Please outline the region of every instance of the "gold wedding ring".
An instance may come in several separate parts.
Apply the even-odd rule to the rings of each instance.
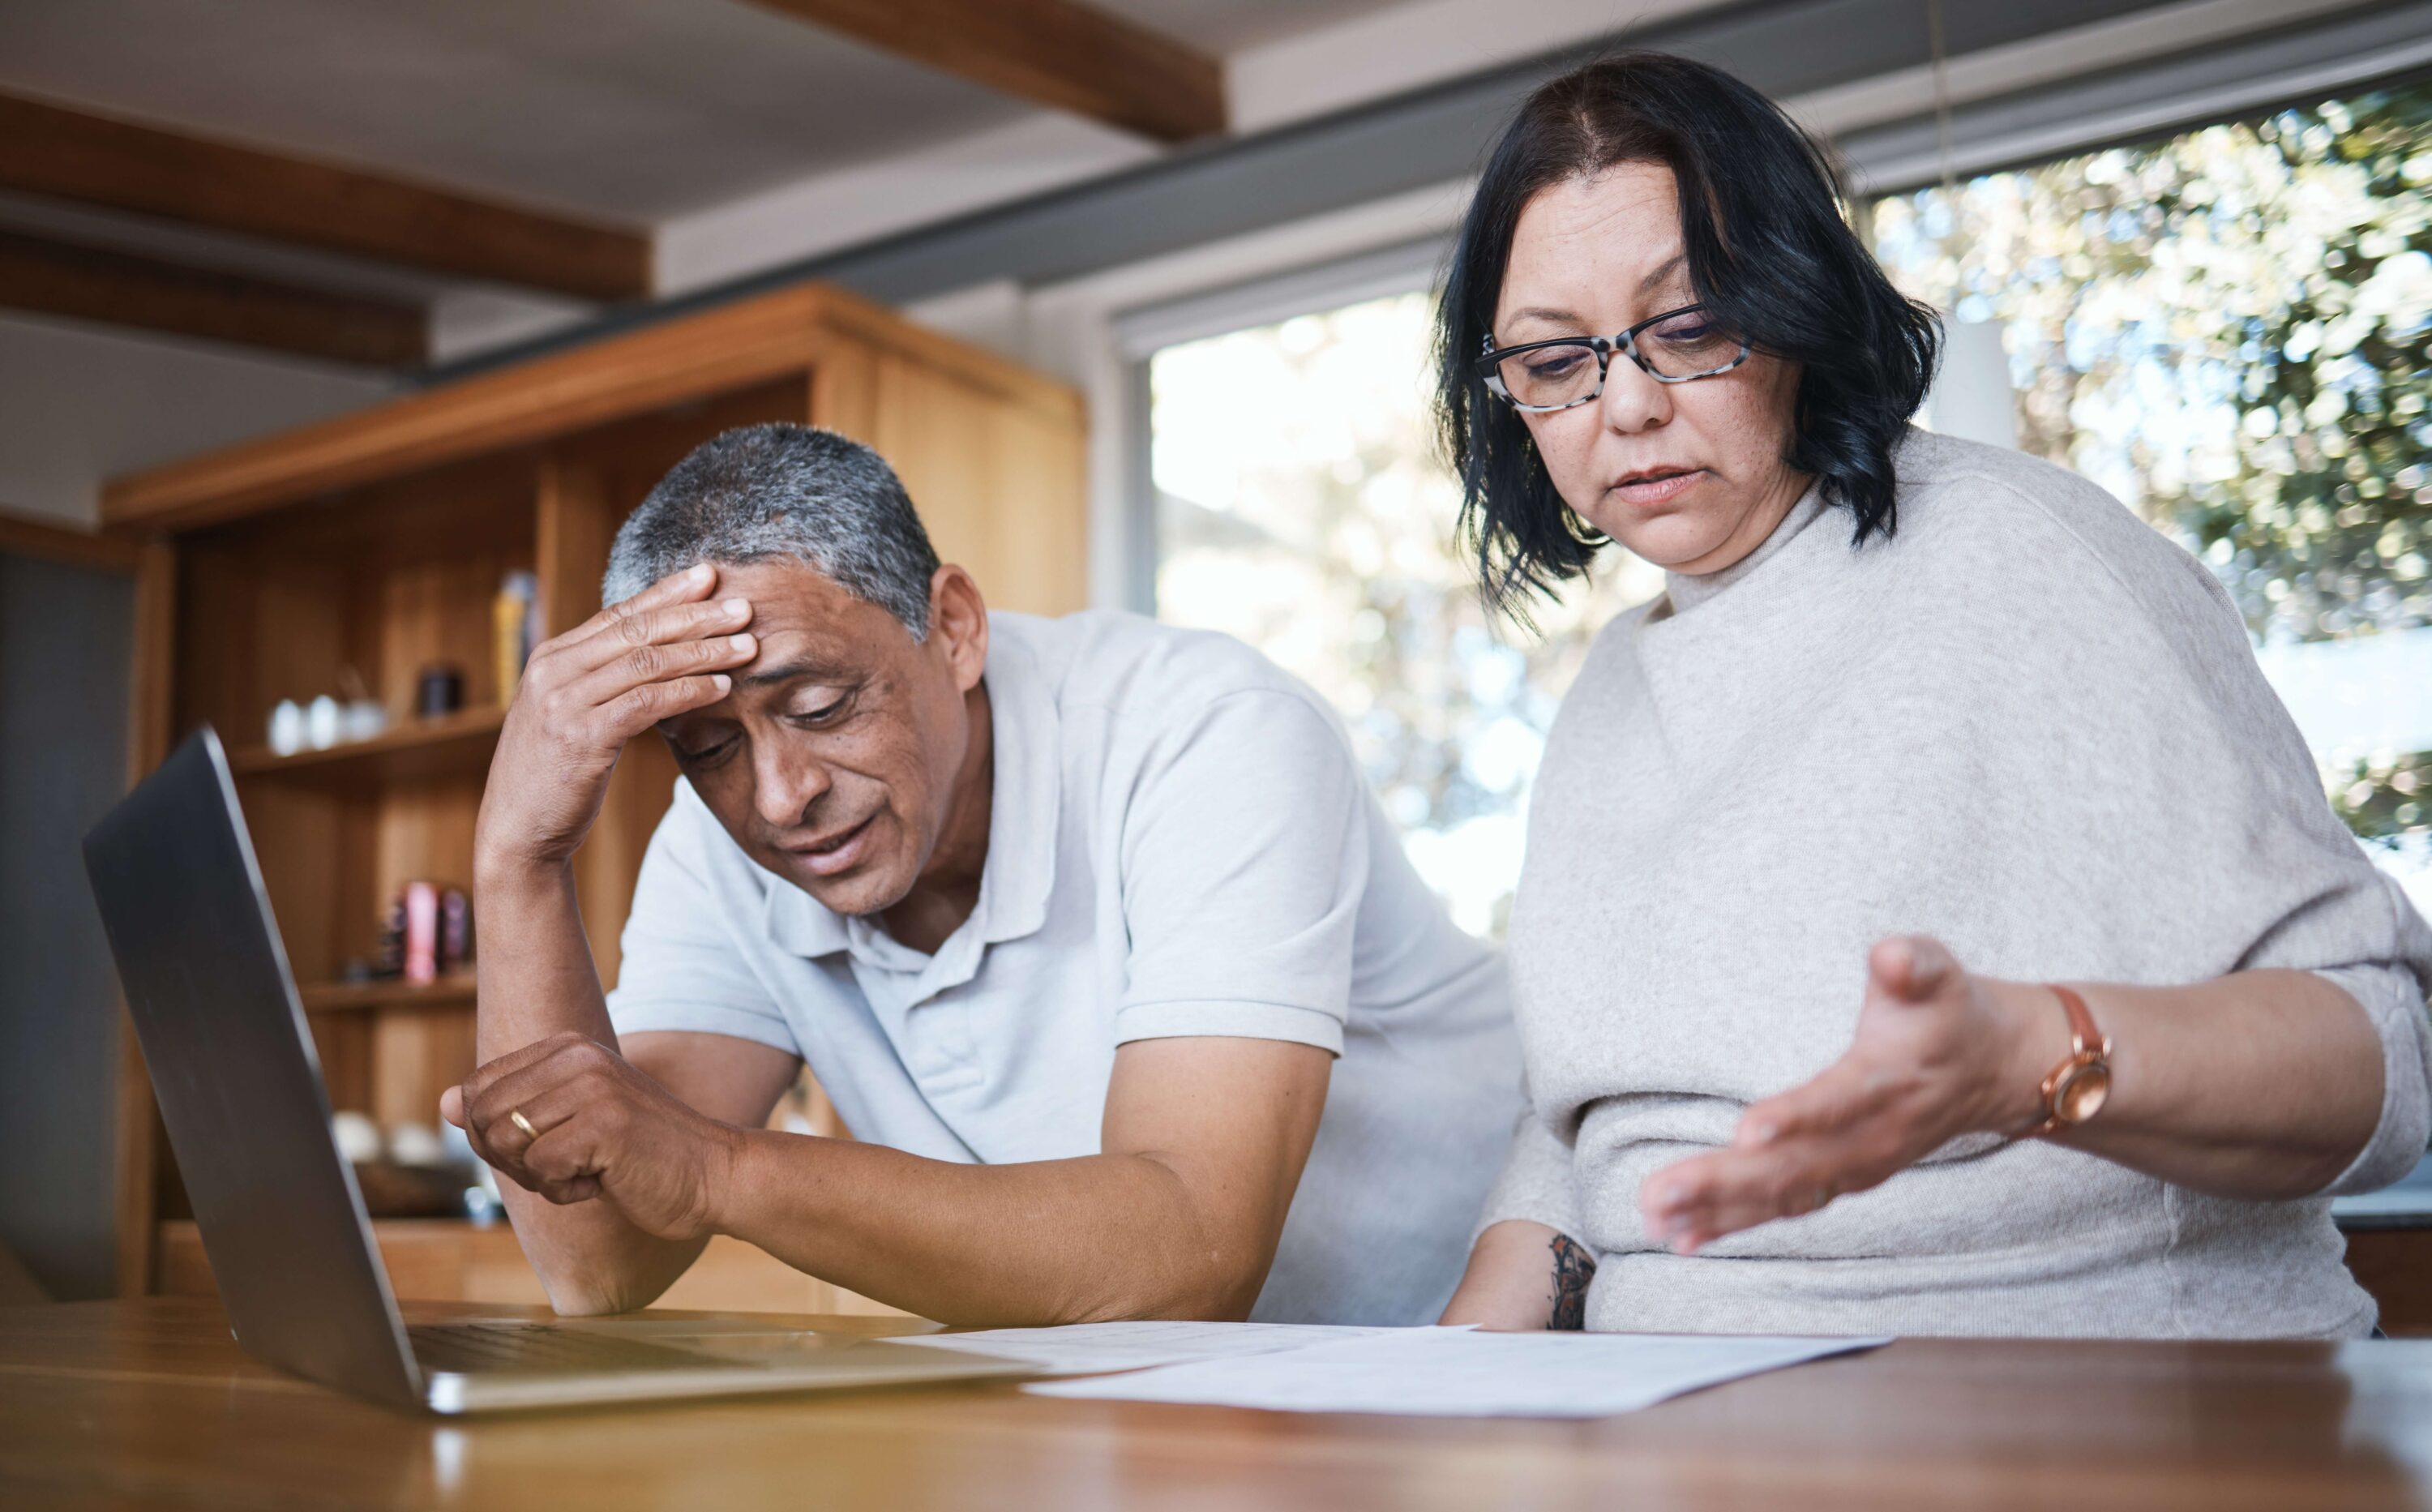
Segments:
[[[539,1131],[520,1110],[511,1110],[508,1120],[530,1138],[535,1140],[539,1137]]]

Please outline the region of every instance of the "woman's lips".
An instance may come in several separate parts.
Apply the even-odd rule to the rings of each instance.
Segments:
[[[1649,507],[1671,501],[1706,476],[1704,469],[1683,469],[1660,476],[1643,477],[1617,483],[1609,489],[1610,494],[1624,503],[1639,507]]]
[[[819,849],[797,849],[793,851],[806,870],[817,875],[833,875],[850,869],[861,859],[868,847],[870,833],[875,815],[851,829],[839,841]]]

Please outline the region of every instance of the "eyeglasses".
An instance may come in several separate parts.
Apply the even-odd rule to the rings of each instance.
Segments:
[[[1680,383],[1715,376],[1744,363],[1750,348],[1718,328],[1698,304],[1656,315],[1613,337],[1563,337],[1495,349],[1489,332],[1475,365],[1490,389],[1519,411],[1533,413],[1559,411],[1590,402],[1601,396],[1613,352],[1621,352],[1659,383]]]

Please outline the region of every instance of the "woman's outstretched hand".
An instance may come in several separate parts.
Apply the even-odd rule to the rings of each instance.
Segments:
[[[1678,1163],[1646,1180],[1639,1198],[1648,1234],[1683,1255],[1728,1233],[1819,1209],[1837,1196],[1873,1187],[1957,1135],[1979,1131],[2023,1134],[2041,1120],[2039,1080],[2069,1050],[2066,1019],[2056,997],[2046,988],[1972,977],[1933,938],[1911,936],[1883,940],[1871,950],[1866,997],[1850,1050],[1811,1082],[1749,1106],[1729,1147]]]

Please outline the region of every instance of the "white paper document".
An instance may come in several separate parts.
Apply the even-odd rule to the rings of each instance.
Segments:
[[[1365,1332],[1363,1336],[1253,1356],[1201,1360],[1113,1378],[1033,1385],[1024,1390],[1057,1397],[1243,1406],[1284,1411],[1347,1412],[1429,1416],[1600,1417],[1639,1410],[1676,1396],[1755,1374],[1887,1343],[1887,1338],[1802,1338],[1476,1332],[1464,1329],[1414,1328]]]
[[[1038,1328],[1015,1328],[892,1338],[888,1342],[982,1352],[1032,1361],[1051,1375],[1096,1374],[1205,1360],[1263,1354],[1405,1330],[1336,1326],[1173,1321],[1129,1321]]]

